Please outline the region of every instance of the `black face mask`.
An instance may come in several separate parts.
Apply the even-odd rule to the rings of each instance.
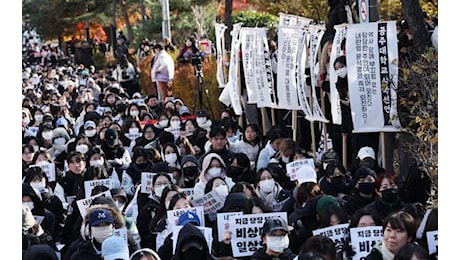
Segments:
[[[143,169],[145,169],[148,165],[148,164],[146,161],[145,163],[137,164],[136,164],[138,168]]]
[[[197,176],[198,171],[198,167],[196,166],[190,166],[183,168],[183,170],[184,176],[190,179],[195,178],[196,174]]]
[[[385,202],[390,203],[392,203],[396,201],[398,197],[398,193],[397,189],[386,189],[381,192],[382,194],[382,198]]]
[[[233,178],[237,178],[240,177],[243,173],[243,168],[238,166],[230,166],[228,169],[228,173],[227,173],[229,177]]]
[[[330,183],[334,185],[338,185],[346,183],[345,182],[345,177],[343,176],[335,176],[330,178]]]
[[[363,183],[358,183],[358,188],[359,192],[360,192],[364,194],[372,194],[374,192],[375,186],[375,182],[367,182]]]

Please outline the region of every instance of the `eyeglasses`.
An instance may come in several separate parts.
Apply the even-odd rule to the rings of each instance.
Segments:
[[[166,186],[170,184],[169,182],[160,182],[153,184],[156,186],[162,186],[162,185]]]

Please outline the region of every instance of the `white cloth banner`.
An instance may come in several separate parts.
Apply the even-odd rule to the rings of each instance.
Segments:
[[[333,123],[337,125],[342,125],[342,119],[340,101],[340,96],[338,91],[336,87],[337,77],[338,77],[334,67],[334,63],[337,58],[342,55],[341,48],[341,41],[345,38],[347,29],[347,24],[338,25],[333,27],[336,31],[333,42],[330,56],[329,69],[330,93],[330,98],[332,119]]]
[[[299,40],[302,33],[302,28],[294,27],[278,26],[278,46],[277,88],[278,106],[283,109],[300,110],[300,105],[297,96],[296,64],[297,55],[297,51],[299,48]]]
[[[241,28],[240,33],[241,45],[242,57],[242,61],[244,73],[245,82],[248,100],[247,101],[248,104],[253,104],[257,102],[257,92],[255,74],[254,58],[255,54],[254,55],[255,47],[255,40],[257,32],[256,31],[257,28]]]
[[[398,73],[398,53],[396,25],[395,21],[389,21],[387,22],[380,22],[360,24],[353,24],[348,27],[347,34],[346,48],[347,52],[347,70],[350,100],[354,132],[384,132],[399,131],[400,125],[397,115],[397,94],[396,96]]]
[[[281,13],[279,13],[279,25],[286,26],[298,26],[302,27],[307,26],[314,20],[312,19],[303,17],[289,14]]]
[[[311,90],[308,92],[310,93],[313,117],[311,118],[305,118],[311,121],[330,122],[325,117],[318,102],[316,95],[316,87],[318,75],[316,70],[315,72],[316,65],[318,61],[318,53],[320,45],[321,40],[324,34],[324,28],[317,26],[310,26],[310,53],[311,51],[310,57],[311,85]]]
[[[298,87],[297,90],[297,94],[301,109],[305,114],[305,118],[312,118],[313,116],[312,111],[311,113],[310,103],[308,99],[308,93],[309,89],[306,81],[307,81],[305,73],[306,69],[307,61],[307,47],[309,36],[307,30],[302,30],[302,36],[300,40],[299,47],[297,54],[297,83]]]
[[[227,95],[229,95],[232,107],[236,115],[242,115],[242,107],[240,97],[241,97],[238,85],[239,52],[241,42],[239,38],[239,34],[242,24],[243,23],[233,24],[231,49],[229,71],[229,78],[224,90],[218,100],[227,105],[226,101],[228,101]]]
[[[254,63],[256,74],[257,80],[257,89],[258,93],[257,106],[260,107],[276,107],[274,96],[274,81],[269,49],[268,38],[267,40],[266,29],[262,30],[258,30],[259,34],[256,38],[255,62]]]
[[[216,75],[217,81],[219,85],[219,88],[224,88],[225,86],[225,80],[223,70],[224,61],[223,58],[223,54],[222,45],[224,41],[224,34],[227,27],[226,25],[218,23],[215,23],[216,46],[216,56],[217,70]]]

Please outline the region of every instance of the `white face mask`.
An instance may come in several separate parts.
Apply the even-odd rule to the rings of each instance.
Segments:
[[[113,229],[111,225],[107,225],[109,226],[97,226],[91,227],[91,233],[93,237],[97,242],[102,244],[103,241],[107,238],[113,235]]]
[[[42,132],[42,136],[44,140],[50,141],[52,137],[52,131],[45,131],[47,132]]]
[[[155,195],[159,198],[160,198],[164,189],[167,185],[162,185],[154,189]]]
[[[44,188],[45,188],[46,185],[45,182],[39,181],[41,182],[30,182],[30,186],[38,191],[40,191]]]
[[[100,158],[102,159],[96,160],[94,160],[90,161],[90,166],[103,166],[104,164],[104,159]]]
[[[202,125],[206,123],[207,119],[206,117],[198,117],[197,116],[196,121],[198,125]]]
[[[169,122],[171,123],[171,127],[175,128],[179,128],[181,126],[181,122],[177,120]]]
[[[259,183],[260,188],[264,193],[268,193],[273,192],[273,190],[275,183],[273,178],[271,179],[261,180]]]
[[[29,207],[30,210],[33,210],[34,208],[34,203],[32,202],[23,202],[22,204],[25,206]]]
[[[161,126],[163,128],[168,126],[168,120],[163,120],[159,121],[160,128]]]
[[[135,110],[136,111],[130,111],[130,115],[133,116],[137,117],[139,115],[139,111]]]
[[[175,164],[177,160],[177,155],[176,153],[172,153],[170,154],[166,154],[165,157],[165,161],[170,164]]]
[[[222,198],[226,198],[228,196],[229,192],[228,187],[224,184],[221,185],[215,188],[216,191],[218,195],[222,197]]]
[[[208,169],[207,173],[208,175],[211,179],[217,177],[221,175],[221,168],[219,167],[213,167],[209,169]]]
[[[34,145],[33,147],[35,152],[39,152],[39,146],[38,145]]]
[[[90,130],[85,130],[85,135],[88,137],[92,137],[96,135],[96,130],[94,129]]]
[[[336,71],[337,76],[341,78],[345,78],[347,74],[347,69],[348,68],[345,67],[341,68],[337,70]]]
[[[289,240],[288,235],[284,235],[286,236],[266,236],[267,248],[275,252],[282,252],[285,250],[284,249],[288,248],[289,244]]]
[[[34,116],[34,118],[38,123],[42,123],[43,119],[43,115],[38,114]]]
[[[289,157],[283,156],[282,157],[282,161],[287,164],[288,162],[289,164],[290,158]]]
[[[75,149],[77,151],[82,153],[83,154],[84,154],[89,151],[89,149],[88,145],[84,144],[79,144],[81,145],[77,145]]]

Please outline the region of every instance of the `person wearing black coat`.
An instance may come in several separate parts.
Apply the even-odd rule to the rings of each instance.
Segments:
[[[276,217],[266,220],[262,228],[262,239],[263,247],[254,252],[251,258],[253,260],[267,260],[272,259],[287,260],[291,260],[297,258],[297,254],[292,251],[289,247],[290,239],[288,226],[285,220],[279,217]]]
[[[334,26],[337,25],[348,22],[347,21],[347,13],[345,8],[345,4],[343,0],[327,0],[328,4],[330,8],[329,11],[328,16],[328,20],[326,24],[326,30],[324,35],[321,41],[321,46],[324,46],[325,43],[330,40],[333,40],[335,35],[335,31]]]
[[[170,260],[195,260],[200,259],[207,260],[216,259],[210,254],[208,245],[206,240],[202,232],[192,223],[188,223],[183,226],[178,235],[178,238],[176,248],[174,255]]]

